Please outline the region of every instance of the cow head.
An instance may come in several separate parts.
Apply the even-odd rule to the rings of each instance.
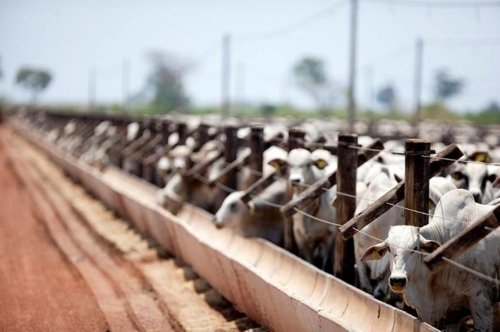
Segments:
[[[249,202],[248,205],[243,202],[241,198],[243,192],[233,192],[226,197],[221,206],[212,219],[212,221],[216,226],[217,228],[230,227],[238,224],[242,220],[246,219],[246,218],[254,213],[254,207],[252,202]]]
[[[312,184],[320,178],[320,176],[318,172],[328,166],[328,161],[317,155],[313,155],[310,151],[300,148],[299,149],[295,149],[289,152],[286,161],[282,159],[274,159],[269,162],[270,165],[278,168],[286,162],[287,168],[286,174],[288,175],[288,180],[295,186],[298,191],[303,191],[306,187],[308,185]]]
[[[391,256],[391,274],[389,280],[389,285],[392,291],[396,293],[403,293],[408,283],[416,274],[418,269],[422,268],[421,261],[422,257],[421,253],[429,253],[435,250],[441,245],[435,241],[425,239],[419,232],[419,228],[411,226],[393,226],[389,231],[387,239],[383,242],[373,246],[369,247],[361,257],[361,260],[377,260],[381,258],[389,251]]]
[[[479,203],[482,202],[483,195],[488,181],[494,182],[495,178],[495,175],[489,175],[487,167],[485,164],[467,163],[466,165],[460,164],[456,165],[454,169],[450,174],[456,187],[461,189],[465,189],[471,192],[473,196],[475,201]]]
[[[178,172],[187,170],[191,168],[193,163],[191,157],[192,153],[192,149],[184,145],[179,145],[170,151],[170,157],[172,160],[172,169],[174,172]]]

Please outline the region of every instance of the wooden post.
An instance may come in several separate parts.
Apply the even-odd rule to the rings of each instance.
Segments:
[[[422,120],[421,97],[422,83],[423,61],[423,42],[422,38],[418,38],[416,43],[415,66],[415,78],[414,82],[415,104],[415,116],[414,114],[415,119],[414,124],[415,122],[415,129],[418,133],[418,126]]]
[[[195,151],[198,151],[209,139],[208,133],[209,127],[207,124],[203,123],[201,123],[198,128],[197,135],[197,142]]]
[[[162,127],[161,131],[162,135],[162,146],[168,144],[168,138],[171,132],[170,133],[170,129],[171,121],[167,120],[163,120],[162,123]]]
[[[298,254],[298,248],[294,240],[293,233],[293,222],[292,215],[288,216],[285,216],[284,235],[284,248],[294,253]],[[299,128],[292,128],[289,130],[288,145],[288,151],[299,148],[303,148],[305,143],[304,139],[305,133]],[[287,196],[287,201],[291,200],[293,196],[293,191],[291,185],[287,182],[286,190]]]
[[[225,145],[224,156],[226,163],[230,164],[237,158],[238,146],[238,141],[237,132],[238,128],[229,125],[225,127],[225,132],[226,140]],[[237,175],[236,169],[234,169],[227,174],[227,181],[226,186],[232,189],[236,190],[236,173]],[[262,160],[260,163],[261,171],[262,169]]]
[[[304,141],[305,133],[299,128],[292,128],[289,130],[288,145],[288,151],[299,148],[303,148],[305,143]]]
[[[429,218],[427,215],[414,212],[416,211],[428,213],[429,209],[429,191],[430,169],[430,158],[427,157],[430,155],[430,141],[419,139],[407,139],[405,143],[405,204],[406,208],[411,210],[405,210],[405,223],[412,226],[421,227],[428,224]]]
[[[349,77],[348,100],[348,117],[349,131],[354,133],[354,128],[356,108],[356,96],[355,92],[356,84],[356,75],[357,41],[357,28],[358,6],[358,0],[351,0],[350,38],[350,44],[349,67]]]
[[[250,143],[250,147],[252,156],[250,160],[250,164],[249,165],[252,170],[257,172],[262,173],[263,167],[263,154],[265,147],[265,143],[263,137],[263,126],[253,126],[251,129]],[[262,176],[257,173],[252,172],[251,179],[250,183],[254,183],[259,180]]]
[[[184,145],[187,137],[187,127],[186,123],[182,122],[179,122],[177,126],[177,132],[179,136],[179,141],[177,145]]]
[[[360,230],[361,229],[373,221],[392,207],[392,204],[396,204],[404,199],[405,181],[403,180],[395,187],[389,191],[375,202],[369,206],[361,213],[357,215],[339,228],[339,231],[345,239],[350,238],[356,233],[356,229]],[[430,177],[436,176],[461,157],[463,156],[463,153],[456,144],[451,144],[430,160]]]
[[[222,91],[221,114],[222,118],[226,118],[229,116],[230,106],[230,85],[231,76],[230,72],[231,68],[231,38],[229,34],[225,34],[223,38],[222,71]]]
[[[357,149],[351,148],[358,146],[357,142],[358,138],[355,134],[339,134],[338,139],[338,147],[337,149],[339,161],[337,171],[337,189],[338,193],[337,198],[337,223],[343,225],[354,216],[356,205],[356,181],[358,157],[358,153]],[[334,275],[348,283],[354,284],[355,273],[354,266],[355,262],[354,251],[354,244],[353,239],[344,240],[340,233],[336,233],[334,261]],[[345,193],[346,195],[339,194]]]

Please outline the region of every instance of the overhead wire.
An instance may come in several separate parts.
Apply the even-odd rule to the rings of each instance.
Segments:
[[[304,18],[299,20],[280,27],[255,33],[235,34],[235,41],[240,41],[245,42],[254,41],[282,36],[283,35],[302,28],[313,23],[319,19],[326,16],[330,15],[334,13],[349,2],[346,0],[337,0],[336,2],[329,6]]]
[[[410,0],[362,0],[362,2],[379,4],[395,6],[418,7],[451,9],[455,8],[459,9],[460,8],[500,8],[500,1],[438,1],[432,1]]]

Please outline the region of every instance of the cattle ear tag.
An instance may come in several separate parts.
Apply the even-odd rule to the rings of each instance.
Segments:
[[[252,214],[252,217],[255,213],[255,208],[254,204],[249,204],[249,212],[251,216]]]
[[[371,257],[372,255],[372,259],[377,260],[378,260],[382,257],[379,253],[378,251],[373,251]]]
[[[324,160],[320,159],[315,162],[316,167],[319,169],[323,169],[327,166],[327,162]]]
[[[488,163],[491,162],[491,158],[487,152],[477,152],[473,154],[471,159],[478,162],[484,162]]]
[[[274,168],[277,169],[279,169],[280,168],[282,163],[281,162],[279,159],[275,159],[270,161],[267,163]]]

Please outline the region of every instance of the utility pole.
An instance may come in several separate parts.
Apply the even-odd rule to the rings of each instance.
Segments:
[[[128,103],[129,101],[130,79],[130,63],[129,61],[124,59],[122,65],[122,94],[123,92],[122,109],[124,111],[128,111],[129,107]]]
[[[415,66],[415,79],[414,83],[415,103],[415,124],[419,124],[422,119],[421,100],[422,79],[423,65],[423,40],[419,37],[416,42],[415,59],[416,59]]]
[[[366,67],[366,83],[368,102],[368,109],[370,112],[374,110],[375,91],[374,90],[374,69],[373,65],[370,65]]]
[[[225,34],[223,38],[223,46],[222,69],[222,93],[221,114],[222,118],[228,117],[230,108],[230,61],[231,63],[230,54],[230,46],[231,40],[229,34]]]
[[[93,67],[89,70],[88,83],[88,107],[90,111],[93,111],[96,105],[96,94],[97,72],[95,67]]]
[[[355,112],[356,110],[355,95],[356,73],[356,55],[357,33],[357,20],[358,4],[358,0],[351,0],[351,10],[350,33],[350,49],[349,72],[349,80],[348,103],[348,116],[349,128],[350,132],[354,131]]]
[[[239,63],[237,68],[235,82],[236,86],[235,87],[235,95],[237,96],[237,100],[238,108],[241,110],[243,110],[245,106],[245,95],[244,97],[245,89],[245,80],[246,68],[244,63]]]

